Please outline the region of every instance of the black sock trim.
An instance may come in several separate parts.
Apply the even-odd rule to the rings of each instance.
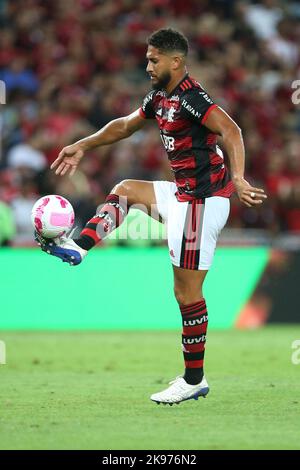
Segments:
[[[204,374],[203,369],[204,368],[186,368],[185,371],[185,373],[183,377],[186,382],[191,385],[195,385],[201,382]]]
[[[87,251],[94,247],[95,245],[95,243],[93,239],[89,237],[83,235],[80,239],[74,239],[73,241],[81,248]]]

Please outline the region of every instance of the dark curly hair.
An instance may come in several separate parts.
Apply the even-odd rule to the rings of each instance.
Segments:
[[[180,52],[184,54],[185,57],[188,53],[188,41],[186,37],[181,33],[171,28],[166,29],[161,29],[154,32],[148,39],[148,44],[156,48],[162,52]]]

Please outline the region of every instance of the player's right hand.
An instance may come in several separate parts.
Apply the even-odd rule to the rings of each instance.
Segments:
[[[267,199],[267,195],[265,193],[264,189],[254,187],[247,182],[244,178],[240,178],[240,179],[234,182],[235,187],[239,198],[242,203],[248,207],[254,207],[263,203]]]
[[[56,159],[51,165],[50,169],[55,169],[55,174],[62,176],[69,172],[71,177],[74,174],[80,161],[84,155],[84,151],[78,142],[74,144],[70,145],[63,148]]]

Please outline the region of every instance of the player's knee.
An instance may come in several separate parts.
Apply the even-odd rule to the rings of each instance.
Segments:
[[[129,201],[134,198],[133,180],[127,179],[126,179],[117,184],[112,190],[111,193],[126,197]]]
[[[175,286],[174,289],[174,294],[177,301],[179,305],[188,305],[193,303],[199,301],[200,298],[202,298],[202,290],[200,289],[191,289],[190,285],[185,286]]]
[[[174,294],[177,301],[179,305],[185,304],[184,303],[185,296],[184,294],[181,290],[175,287],[174,290]]]

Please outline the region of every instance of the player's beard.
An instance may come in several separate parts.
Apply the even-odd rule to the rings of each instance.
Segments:
[[[159,77],[155,83],[152,82],[152,87],[154,90],[163,89],[167,86],[171,79],[171,75],[169,71],[166,71]]]

